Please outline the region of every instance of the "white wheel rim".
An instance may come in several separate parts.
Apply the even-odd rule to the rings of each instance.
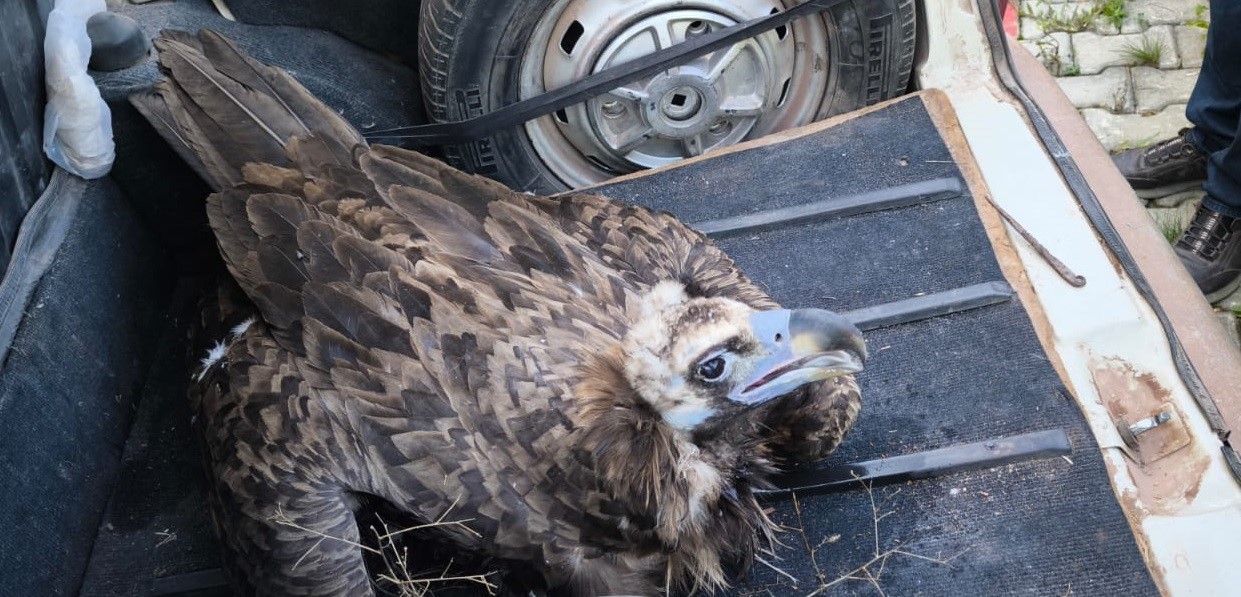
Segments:
[[[807,18],[711,54],[526,124],[526,131],[539,158],[565,185],[582,188],[616,175],[666,164],[766,134],[812,122],[820,113],[828,78],[826,28],[821,18]],[[539,19],[521,63],[519,96],[523,99],[538,95],[711,29],[725,27],[785,9],[781,0],[652,1],[556,0]]]

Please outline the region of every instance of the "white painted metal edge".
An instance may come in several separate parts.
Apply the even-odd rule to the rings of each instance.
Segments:
[[[1114,267],[1090,223],[1019,108],[993,77],[990,51],[972,3],[928,1],[924,3],[928,33],[926,58],[917,71],[921,86],[946,91],[992,198],[1052,252],[1089,281],[1084,288],[1069,287],[1010,227],[1009,236],[1050,325],[1055,349],[1112,473],[1112,486],[1135,529],[1145,537],[1147,562],[1164,593],[1177,596],[1233,594],[1241,575],[1241,491],[1223,460],[1218,441],[1180,377],[1166,337],[1153,310],[1128,279]],[[1180,408],[1192,437],[1210,458],[1195,498],[1184,504],[1160,504],[1159,513],[1140,500],[1130,467],[1135,465],[1121,451],[1122,441],[1095,386],[1090,365],[1100,359],[1120,359],[1139,372],[1152,375],[1170,394],[1168,399]]]

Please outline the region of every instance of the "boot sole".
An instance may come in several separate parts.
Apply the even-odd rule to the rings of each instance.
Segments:
[[[1208,301],[1213,304],[1218,301],[1230,295],[1237,290],[1238,287],[1241,287],[1241,275],[1238,275],[1232,282],[1220,289],[1205,296]]]
[[[1205,180],[1193,180],[1150,189],[1135,189],[1135,192],[1138,197],[1144,199],[1156,199],[1164,197],[1180,192],[1200,187]]]

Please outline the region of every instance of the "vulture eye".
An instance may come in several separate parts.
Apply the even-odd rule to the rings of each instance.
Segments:
[[[726,359],[722,356],[715,356],[699,364],[696,371],[697,377],[705,381],[717,381],[724,376],[728,368]]]

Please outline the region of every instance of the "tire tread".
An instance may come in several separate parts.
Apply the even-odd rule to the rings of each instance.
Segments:
[[[428,114],[433,121],[445,123],[448,119],[448,96],[449,62],[454,50],[455,33],[465,13],[464,6],[469,0],[422,0],[418,40],[420,84]]]
[[[908,89],[911,78],[917,45],[916,41],[917,33],[917,13],[916,0],[897,0],[896,9],[900,31],[900,42],[898,46],[901,50],[900,55],[896,57],[897,70],[895,78],[896,88],[889,90],[891,94],[888,99],[904,94]]]

